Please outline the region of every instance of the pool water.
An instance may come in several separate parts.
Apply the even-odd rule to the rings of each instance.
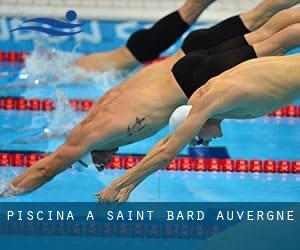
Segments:
[[[160,171],[149,178],[131,194],[130,201],[173,201],[184,202],[207,201],[211,202],[220,201],[298,201],[300,196],[300,176],[291,174],[213,173]],[[265,117],[246,121],[236,120],[224,121],[222,125],[224,137],[213,142],[211,146],[226,146],[231,157],[235,159],[247,159],[298,160],[300,155],[300,118],[274,118]],[[64,114],[39,112],[35,111],[16,111],[0,110],[0,150],[33,151],[51,152],[63,142],[64,136],[49,140],[38,140],[25,143],[21,140],[28,138],[35,138],[56,119],[57,127],[62,122],[58,119],[63,119]],[[52,181],[40,189],[28,195],[0,200],[0,202],[13,201],[95,201],[94,194],[105,187],[124,172],[123,170],[106,170],[100,173],[95,170],[88,170],[84,172],[80,172],[70,169],[58,176]],[[55,89],[62,91],[66,98],[91,99],[96,99],[105,93],[98,84],[69,84],[65,85],[37,87],[29,90],[25,88],[1,88],[9,82],[13,85],[15,80],[2,74],[0,82],[0,96],[9,96],[31,98],[55,98]],[[151,138],[120,148],[119,153],[132,154],[146,154],[156,142],[168,133],[169,129],[165,128]],[[25,168],[2,167],[0,171],[0,185],[22,172]],[[19,72],[21,65],[11,65],[2,63],[0,67],[1,72],[9,72],[13,75]],[[70,113],[74,123],[84,116],[84,113]],[[186,148],[180,154],[187,154]]]

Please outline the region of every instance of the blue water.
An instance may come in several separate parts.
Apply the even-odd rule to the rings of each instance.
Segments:
[[[300,193],[300,176],[296,175],[217,173],[167,172],[163,171],[155,174],[148,179],[131,194],[130,201],[263,201],[298,201]],[[299,160],[300,152],[299,144],[300,140],[300,118],[264,118],[244,121],[233,120],[224,121],[222,125],[224,137],[213,142],[211,146],[226,146],[232,158],[254,159]],[[123,171],[107,170],[101,173],[94,171],[88,171],[80,173],[73,170],[68,170],[40,189],[29,195],[1,200],[1,201],[95,201],[93,194],[102,189],[123,173]],[[45,112],[15,111],[0,110],[0,150],[52,151],[62,143],[64,138],[55,139],[23,144],[13,142],[18,139],[39,134],[48,124],[49,118],[45,117]],[[1,89],[1,84],[6,84],[14,79],[13,73],[10,78],[0,79],[0,96],[23,96],[27,98],[53,98],[54,94],[53,86],[35,88],[30,90],[23,89]],[[94,84],[85,85],[57,86],[63,91],[67,98],[77,98],[82,99],[87,98],[96,99],[103,95],[103,91]],[[143,141],[120,148],[119,153],[147,153],[156,142],[169,132],[166,127],[154,136]],[[0,168],[0,183],[15,177],[24,168]],[[0,64],[1,72],[19,73],[20,65]],[[83,113],[76,113],[77,119],[85,115]],[[187,150],[183,149],[182,154],[187,154]]]

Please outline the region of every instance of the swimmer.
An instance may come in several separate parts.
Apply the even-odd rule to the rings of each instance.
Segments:
[[[187,31],[205,9],[216,0],[186,0],[182,6],[176,11],[166,16],[158,21],[149,29],[139,30],[131,35],[126,45],[110,52],[100,52],[85,56],[76,61],[73,65],[87,71],[101,72],[113,69],[124,71],[128,71],[145,62],[156,59],[164,51],[178,40],[183,33]],[[239,18],[235,17],[226,20],[218,26],[203,30],[197,33],[199,42],[198,49],[207,49],[218,45],[223,42],[236,36],[239,36],[257,29],[267,22],[271,17],[280,11],[291,7],[299,3],[299,0],[264,0],[253,9],[240,15]],[[248,38],[252,43],[259,42],[256,40],[250,40],[254,38]],[[272,33],[276,33],[278,30]]]
[[[87,71],[101,72],[113,69],[124,71],[129,71],[134,68],[135,68],[141,64],[158,58],[161,53],[166,50],[180,38],[198,18],[203,11],[216,0],[186,0],[180,8],[157,21],[151,28],[139,30],[131,35],[128,40],[126,45],[120,48],[107,52],[100,52],[91,54],[83,57],[76,61],[73,65]]]
[[[262,116],[294,101],[300,99],[300,78],[299,74],[300,60],[300,55],[280,57],[268,57],[250,60],[239,65],[208,81],[204,86],[199,88],[191,97],[188,103],[193,108],[185,110],[187,118],[180,124],[173,135],[169,135],[157,144],[137,165],[115,181],[107,188],[97,194],[99,201],[126,201],[129,197],[130,193],[146,178],[150,175],[169,164],[183,148],[187,144],[197,135],[205,141],[209,141],[215,137],[221,137],[222,133],[220,125],[221,121],[225,119],[250,119]]]
[[[241,36],[237,36],[222,43],[213,48],[208,49],[207,54],[211,54],[220,53],[232,49],[249,45],[253,45],[268,38],[283,29],[293,24],[300,22],[300,7],[296,8],[292,8],[280,11],[274,15],[261,27],[254,31]],[[281,4],[278,8],[271,9],[269,1],[263,1],[262,3],[252,10],[240,15],[240,20],[248,20],[242,22],[249,27],[257,27],[267,19],[267,17],[259,18],[261,12],[266,11],[270,17],[276,10],[295,4],[298,1],[290,2],[285,0],[285,5]],[[52,131],[47,131],[35,136],[20,139],[14,141],[14,143],[20,143],[33,142],[47,140],[54,138],[64,137],[71,130],[63,131],[58,130]],[[199,39],[196,37],[202,34],[204,38],[204,32],[207,33],[207,30],[197,30],[189,35],[190,40],[197,41],[197,47],[195,48],[189,44],[190,48],[203,50],[207,48],[208,44],[202,44],[198,43]],[[182,16],[187,16],[187,1],[184,6],[178,11],[183,13]],[[213,27],[212,30],[216,30],[225,29],[225,27],[219,28]],[[193,11],[194,14],[189,17],[197,17]],[[243,28],[238,32],[244,33]],[[224,33],[222,34],[229,37],[229,34]],[[185,53],[189,52],[188,47]],[[256,17],[252,19],[248,17]],[[226,40],[226,37],[221,38]],[[226,23],[228,20],[222,23]]]
[[[295,7],[297,8],[292,8],[280,11],[276,14],[262,26],[258,29],[252,32],[248,33],[244,35],[235,37],[213,48],[208,51],[209,54],[220,53],[232,49],[248,45],[252,45],[263,41],[282,30],[292,25],[300,22],[300,7]]]
[[[266,40],[252,46],[247,46],[215,55],[204,56],[200,53],[193,51],[186,55],[182,49],[169,59],[147,67],[131,77],[123,83],[110,91],[95,103],[85,118],[72,130],[64,144],[47,157],[43,158],[14,179],[11,183],[16,189],[24,191],[17,194],[28,193],[38,188],[66,169],[75,162],[79,160],[87,153],[96,150],[105,152],[102,156],[97,158],[98,162],[103,158],[106,160],[112,156],[116,148],[141,140],[154,134],[166,125],[171,114],[178,107],[185,104],[193,93],[210,79],[246,60],[263,56],[271,56],[286,52],[300,43],[299,24],[294,27],[289,27],[275,34]],[[183,47],[188,49],[188,45],[184,42]],[[6,195],[1,192],[0,196]],[[188,41],[192,42],[189,36]]]

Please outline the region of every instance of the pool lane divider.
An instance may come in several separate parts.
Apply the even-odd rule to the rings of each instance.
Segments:
[[[4,51],[0,51],[0,62],[18,63],[24,63],[26,55],[27,56],[31,54],[28,52],[22,52],[10,51],[8,52]]]
[[[255,159],[251,160],[241,159],[219,159],[213,158],[209,159],[199,158],[194,158],[183,156],[175,158],[164,170],[169,171],[182,171],[205,172],[203,171],[212,172],[223,172],[254,173],[267,173],[290,174],[300,174],[300,160],[288,161],[290,160],[281,160],[277,161],[273,160],[261,160]],[[48,153],[42,152],[36,152],[0,151],[0,168],[9,167],[29,167],[36,162],[48,155]],[[116,170],[133,168],[137,163],[143,159],[144,155],[128,155],[124,154],[122,155],[115,155],[112,159],[110,163],[106,165],[106,169],[112,169]]]
[[[33,99],[27,100],[29,99],[20,98],[0,97],[0,109],[9,110],[20,110],[43,111],[50,111],[54,110],[55,106],[53,101],[48,99],[43,100],[41,99]],[[24,63],[26,56],[31,54],[28,52],[21,52],[11,51],[7,52],[3,51],[0,51],[0,62],[20,63]],[[289,105],[267,115],[271,117],[300,117],[300,106],[294,105]],[[79,100],[71,99],[70,103],[76,111],[81,111],[86,112],[92,107],[93,101],[88,99],[84,100]],[[153,63],[161,61],[169,57],[163,56],[151,61],[144,64],[146,66]]]
[[[42,111],[47,112],[55,110],[55,104],[53,100],[49,99],[40,99],[38,98],[30,99],[14,97],[0,97],[0,110],[5,110],[28,111]],[[289,105],[267,115],[267,116],[272,117],[300,117],[300,105]],[[73,107],[74,111],[85,112],[89,111],[93,104],[95,100],[85,99],[70,99],[69,102],[72,107]]]
[[[24,63],[26,56],[28,56],[32,53],[28,52],[24,52],[8,51],[0,51],[0,62],[17,63]],[[162,56],[154,60],[144,63],[145,66],[165,59],[169,57],[167,56]]]

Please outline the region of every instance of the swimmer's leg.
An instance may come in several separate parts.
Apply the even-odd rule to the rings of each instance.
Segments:
[[[222,53],[226,51],[231,50],[249,45],[253,45],[260,42],[264,41],[283,29],[287,28],[289,26],[300,22],[300,8],[293,8],[281,11],[275,15],[265,24],[257,30],[247,34],[240,36],[235,37],[222,43],[208,51],[208,54],[213,54]]]
[[[290,50],[295,48],[299,46],[300,42],[300,23],[298,23],[290,26],[282,30],[270,37],[270,38],[258,43],[253,45],[254,48],[258,57],[269,56],[279,56],[284,54]]]
[[[83,57],[73,64],[88,71],[104,71],[113,69],[120,70],[129,70],[146,61],[154,59],[165,50],[178,40],[181,36],[199,16],[214,0],[186,0],[182,6],[176,11],[166,16],[158,21],[149,29],[143,29],[131,35],[126,46],[119,48],[113,51],[102,53],[96,53]]]
[[[198,50],[208,50],[207,54],[214,54],[242,47],[248,45],[247,41],[243,36],[257,29],[267,22],[274,14],[299,2],[300,0],[285,0],[281,1],[265,0],[253,9],[240,15],[229,18],[207,29],[201,29],[191,32],[184,41],[182,48],[185,54]]]
[[[263,25],[265,23],[274,15],[278,12],[285,9],[289,8],[299,3],[300,3],[300,1],[298,0],[282,0],[278,1],[270,0],[263,0],[262,2],[253,9],[240,15],[241,18],[246,27],[251,31],[253,31],[257,29]]]
[[[300,23],[296,23],[289,26],[272,35],[268,38],[264,40],[254,44],[250,46],[247,42],[241,47],[236,49],[228,50],[219,54],[223,54],[232,51],[237,51],[238,49],[249,48],[253,47],[254,50],[257,57],[274,56],[279,56],[283,55],[289,51],[299,46],[300,42]],[[211,54],[218,55],[217,52]]]
[[[298,6],[297,8],[293,8],[280,11],[280,12],[275,15],[267,22],[257,30],[248,34],[245,35],[245,39],[247,40],[248,44],[252,45],[256,43],[260,42],[270,37],[283,29],[284,29],[293,24],[299,23],[300,21],[300,9]]]

